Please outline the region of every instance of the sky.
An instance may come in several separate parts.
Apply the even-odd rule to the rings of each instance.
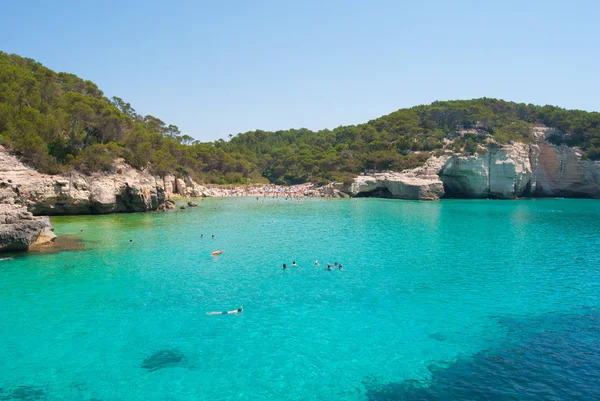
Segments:
[[[592,111],[600,111],[600,22],[600,1],[569,0],[477,1],[453,0],[387,1],[383,0],[221,1],[125,1],[0,0],[3,17],[0,26],[0,50],[35,59],[56,71],[70,72],[96,83],[107,97],[117,96],[132,104],[139,114],[156,116],[198,140],[209,141],[256,129],[279,130],[304,127],[315,130],[362,123],[401,108],[443,100],[489,97],[535,104],[549,104]]]

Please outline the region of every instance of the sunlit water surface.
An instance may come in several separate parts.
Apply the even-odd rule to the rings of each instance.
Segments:
[[[162,213],[52,218],[57,233],[83,237],[87,250],[44,254],[15,255],[13,260],[0,261],[0,400],[258,400],[541,399],[600,399],[600,202],[592,200],[457,201],[425,202],[361,199],[295,201],[247,198],[198,200],[200,207]],[[206,312],[234,309],[243,304],[243,314],[208,316]],[[344,270],[326,271],[326,263],[342,262]],[[214,258],[210,252],[223,249],[226,253]]]

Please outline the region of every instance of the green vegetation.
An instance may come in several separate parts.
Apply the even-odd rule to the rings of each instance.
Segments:
[[[306,129],[295,129],[275,132],[255,131],[239,134],[227,142],[222,139],[212,143],[201,143],[181,133],[176,125],[168,125],[156,117],[138,115],[130,104],[117,97],[107,99],[95,84],[68,73],[57,73],[30,59],[0,52],[0,143],[9,146],[42,171],[53,174],[72,167],[87,172],[110,170],[115,157],[122,157],[134,167],[151,169],[156,174],[172,172],[178,175],[189,175],[202,182],[219,184],[270,181],[276,183],[324,182],[332,180],[347,181],[354,175],[367,169],[400,170],[421,165],[433,152],[455,151],[469,153],[486,153],[483,144],[533,140],[532,127],[539,123],[560,130],[563,134],[548,138],[553,143],[581,147],[585,157],[600,160],[600,113],[516,103],[487,98],[471,100],[436,102],[397,111],[364,124],[314,132]]]

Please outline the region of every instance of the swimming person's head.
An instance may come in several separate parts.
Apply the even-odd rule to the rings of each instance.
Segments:
[[[241,306],[238,308],[238,312],[242,312],[243,310],[243,306]]]
[[[283,267],[283,269],[286,269],[286,265],[284,262]]]
[[[338,262],[336,262],[338,261],[334,262],[334,266],[338,266]]]

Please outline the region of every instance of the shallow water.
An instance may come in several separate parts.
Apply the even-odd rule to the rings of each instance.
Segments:
[[[0,400],[237,400],[556,399],[592,399],[600,397],[599,324],[600,308],[600,204],[593,200],[461,201],[422,202],[364,199],[288,201],[241,199],[202,200],[200,207],[163,213],[52,218],[57,233],[80,236],[87,250],[45,254],[16,255],[13,260],[0,261]],[[243,314],[208,316],[205,312],[234,309],[243,304]],[[326,263],[342,262],[344,270],[326,271]],[[212,258],[211,251],[224,249],[226,254]]]

